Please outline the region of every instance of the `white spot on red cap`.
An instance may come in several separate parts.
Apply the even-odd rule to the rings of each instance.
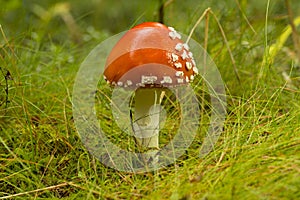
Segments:
[[[189,78],[190,77],[186,76],[186,82],[189,82]]]
[[[185,63],[186,67],[187,70],[191,70],[193,66],[192,65],[190,62],[187,62]]]
[[[180,34],[176,32],[176,37],[179,39],[181,39],[181,35]]]
[[[194,75],[191,75],[190,78],[191,81],[194,80]]]
[[[133,84],[131,80],[127,80],[126,83],[126,85],[131,86]]]
[[[176,30],[172,27],[168,27],[168,28],[170,31],[174,31]]]
[[[198,72],[198,68],[197,67],[193,67],[193,72],[196,74],[200,73]]]
[[[144,84],[154,84],[157,79],[157,77],[155,76],[146,76],[142,75],[141,78],[141,83]]]
[[[184,79],[182,78],[178,78],[177,81],[179,83],[184,83]]]
[[[176,71],[175,75],[178,77],[183,76],[184,75],[183,71]]]
[[[183,46],[187,51],[189,51],[189,47],[187,43],[184,43]]]
[[[119,86],[123,86],[123,82],[119,82],[121,81],[117,82],[118,87]]]
[[[170,33],[169,31],[169,37],[174,40],[176,37],[176,36],[175,32],[171,31]]]
[[[182,59],[184,60],[188,58],[188,55],[186,51],[184,49],[183,52],[181,55]]]
[[[162,85],[164,83],[170,83],[168,84],[172,83],[172,78],[169,76],[163,76],[163,80],[161,81]]]
[[[173,62],[179,61],[177,60],[179,59],[178,55],[177,55],[173,53],[171,54],[172,58]]]
[[[169,34],[170,38],[174,40],[174,39],[179,38],[177,39],[181,39],[181,35],[174,30],[172,31],[170,31]]]
[[[180,51],[182,50],[183,46],[183,44],[181,43],[177,43],[175,47],[175,50]]]
[[[179,62],[175,63],[174,64],[177,69],[182,68],[182,64]]]

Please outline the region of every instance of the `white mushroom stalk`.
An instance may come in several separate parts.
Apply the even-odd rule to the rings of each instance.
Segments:
[[[160,122],[160,118],[161,106],[160,106],[164,93],[163,89],[157,88],[146,88],[148,89],[142,88],[144,89],[138,89],[135,93],[134,116],[133,129],[137,144],[141,151],[148,150],[152,150],[153,154],[150,158],[146,158],[146,160],[153,159],[151,160],[156,160],[156,153],[159,148],[159,140]]]

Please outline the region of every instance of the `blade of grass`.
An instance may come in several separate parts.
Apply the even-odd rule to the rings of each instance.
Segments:
[[[225,33],[220,22],[217,17],[211,9],[212,8],[207,8],[198,19],[197,21],[191,30],[188,37],[186,41],[186,43],[188,43],[192,35],[196,28],[200,23],[204,17],[210,13],[213,17],[217,23],[225,44],[228,52],[230,56],[231,61],[233,65],[234,72],[238,81],[240,82],[240,79],[236,65],[236,62],[231,51],[231,49]]]

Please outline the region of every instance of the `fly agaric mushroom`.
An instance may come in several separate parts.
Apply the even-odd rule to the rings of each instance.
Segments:
[[[192,81],[198,72],[195,63],[192,52],[189,51],[189,46],[181,40],[181,35],[175,31],[175,29],[156,22],[145,22],[134,27],[127,32],[122,37],[113,48],[108,57],[106,62],[106,66],[104,72],[104,77],[107,82],[114,86],[129,88],[135,88],[135,97],[133,131],[137,142],[139,146],[148,150],[159,150],[159,124],[160,102],[159,100],[162,95],[165,88],[178,86],[186,84]],[[152,159],[155,159],[153,154]]]

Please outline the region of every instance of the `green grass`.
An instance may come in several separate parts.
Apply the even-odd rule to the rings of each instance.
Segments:
[[[58,12],[57,1],[8,1],[0,0],[0,22],[1,26],[0,47],[0,199],[53,199],[57,198],[74,199],[300,199],[300,76],[299,59],[296,55],[296,47],[291,34],[278,52],[265,62],[262,61],[269,56],[267,48],[276,43],[289,23],[284,1],[270,1],[269,8],[266,1],[239,0],[241,11],[234,0],[226,1],[172,1],[165,9],[165,23],[187,35],[205,9],[210,7],[220,21],[225,33],[240,76],[240,83],[236,78],[228,50],[215,20],[210,14],[208,37],[208,51],[219,69],[226,86],[228,108],[224,129],[213,151],[201,160],[198,156],[202,136],[206,127],[199,129],[195,140],[184,156],[179,158],[177,162],[154,173],[134,174],[120,172],[104,166],[85,149],[75,128],[72,113],[72,91],[75,78],[80,65],[91,50],[103,40],[140,22],[158,20],[158,1],[147,1],[146,6],[136,1],[92,1],[88,3],[84,1],[70,1],[70,12],[76,23],[68,28],[69,22],[65,22],[62,14]],[[112,134],[111,139],[118,144],[119,129],[114,127],[107,117],[111,112],[104,107],[99,117],[106,131]],[[204,45],[204,32],[205,24],[203,20],[196,29],[192,38]],[[168,142],[169,132],[174,126],[174,122],[169,118],[164,128],[162,141]],[[292,0],[291,5],[296,18],[300,12],[298,0]],[[202,98],[202,88],[196,87],[197,95]],[[176,117],[176,111],[168,110],[169,115]]]

